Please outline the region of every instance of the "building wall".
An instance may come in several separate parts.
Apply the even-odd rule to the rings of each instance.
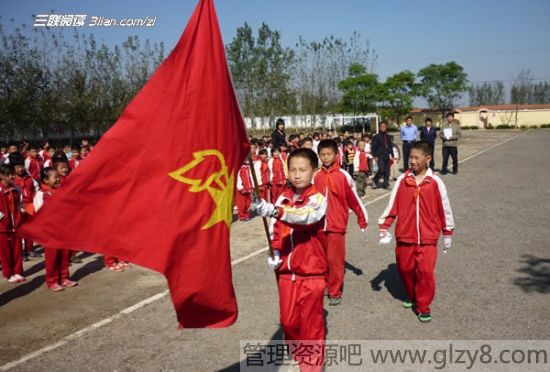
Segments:
[[[484,129],[488,125],[495,127],[501,125],[516,125],[516,110],[487,110],[486,112],[480,111],[461,111],[455,112],[455,118],[460,121],[461,126],[477,126]],[[540,109],[534,110],[519,110],[517,113],[517,126],[539,126],[543,124],[550,124],[550,109]],[[441,114],[436,112],[426,112],[416,112],[412,113],[414,123],[418,125],[423,125],[425,118],[431,117],[435,126],[440,126],[441,120]]]

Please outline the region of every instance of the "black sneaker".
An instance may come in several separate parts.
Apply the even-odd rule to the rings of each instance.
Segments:
[[[336,306],[340,304],[341,302],[341,297],[329,297],[329,306]]]

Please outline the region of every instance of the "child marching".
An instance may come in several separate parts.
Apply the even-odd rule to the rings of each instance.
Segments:
[[[328,267],[326,252],[326,238],[323,229],[327,203],[325,198],[312,183],[314,173],[318,166],[318,157],[312,149],[301,148],[294,151],[288,156],[289,180],[292,186],[286,189],[274,205],[258,198],[252,205],[251,210],[262,217],[272,217],[276,219],[273,235],[273,258],[268,257],[268,265],[276,271],[279,294],[280,318],[286,342],[306,340],[314,343],[308,356],[308,364],[302,362],[290,345],[294,359],[300,362],[300,370],[322,371],[323,367],[323,348],[326,332],[323,314],[323,292],[326,285],[326,274]]]
[[[444,236],[444,244],[445,250],[450,249],[454,227],[453,215],[445,186],[440,177],[436,176],[428,166],[431,160],[431,145],[426,142],[418,142],[410,149],[410,169],[399,177],[392,191],[388,205],[379,220],[380,244],[388,244],[391,240],[392,236],[389,229],[396,218],[397,220],[395,231],[396,241],[395,253],[399,274],[405,286],[408,298],[402,305],[407,308],[414,307],[420,321],[428,323],[431,319],[431,306],[435,293],[435,268],[437,257],[437,245],[441,232]]]

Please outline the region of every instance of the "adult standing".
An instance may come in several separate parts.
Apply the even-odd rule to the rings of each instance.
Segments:
[[[392,141],[390,136],[387,132],[387,121],[381,121],[379,127],[379,132],[372,138],[371,149],[372,153],[378,165],[378,170],[375,175],[373,180],[374,184],[373,188],[379,188],[378,183],[379,179],[383,176],[382,188],[389,188],[390,164],[390,160],[393,156]]]
[[[284,130],[285,128],[285,123],[283,119],[279,118],[276,122],[275,129],[271,135],[273,148],[276,149],[280,149],[281,144],[282,145],[286,145],[287,144],[286,139],[286,134]]]
[[[417,126],[413,124],[412,117],[408,115],[406,119],[406,124],[400,128],[400,135],[402,142],[402,148],[403,164],[404,172],[409,169],[409,154],[411,148],[417,140],[418,136],[418,130]]]
[[[432,119],[428,117],[425,120],[425,125],[421,129],[420,133],[420,137],[421,141],[428,142],[431,146],[431,155],[432,159],[429,165],[433,172],[435,165],[434,158],[435,148],[435,144],[437,136],[436,135],[436,129],[432,126],[433,124]]]
[[[444,175],[448,173],[448,159],[451,155],[453,162],[452,174],[457,174],[458,170],[458,146],[461,135],[460,123],[454,119],[454,113],[450,112],[446,116],[446,120],[441,127],[440,136],[443,142],[442,149],[443,161],[441,171],[440,173]]]

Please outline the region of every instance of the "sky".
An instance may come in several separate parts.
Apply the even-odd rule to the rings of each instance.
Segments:
[[[227,45],[234,36],[237,28],[247,22],[256,30],[262,22],[281,32],[283,45],[293,47],[301,34],[308,41],[321,40],[330,34],[347,40],[355,30],[369,41],[378,56],[378,62],[374,69],[381,79],[405,69],[415,72],[432,63],[444,63],[453,60],[462,65],[473,83],[498,80],[509,83],[523,70],[530,70],[535,81],[550,81],[550,0],[470,0],[458,1],[436,0],[337,0],[216,0],[215,4],[224,41]],[[34,22],[33,14],[82,14],[115,18],[157,17],[155,27],[118,27],[110,28],[78,27],[81,33],[93,33],[96,38],[109,44],[123,42],[128,36],[135,35],[155,41],[163,41],[168,51],[175,46],[198,0],[132,0],[2,0],[0,14],[6,30],[10,31],[10,18],[17,24],[25,23],[31,26]]]

